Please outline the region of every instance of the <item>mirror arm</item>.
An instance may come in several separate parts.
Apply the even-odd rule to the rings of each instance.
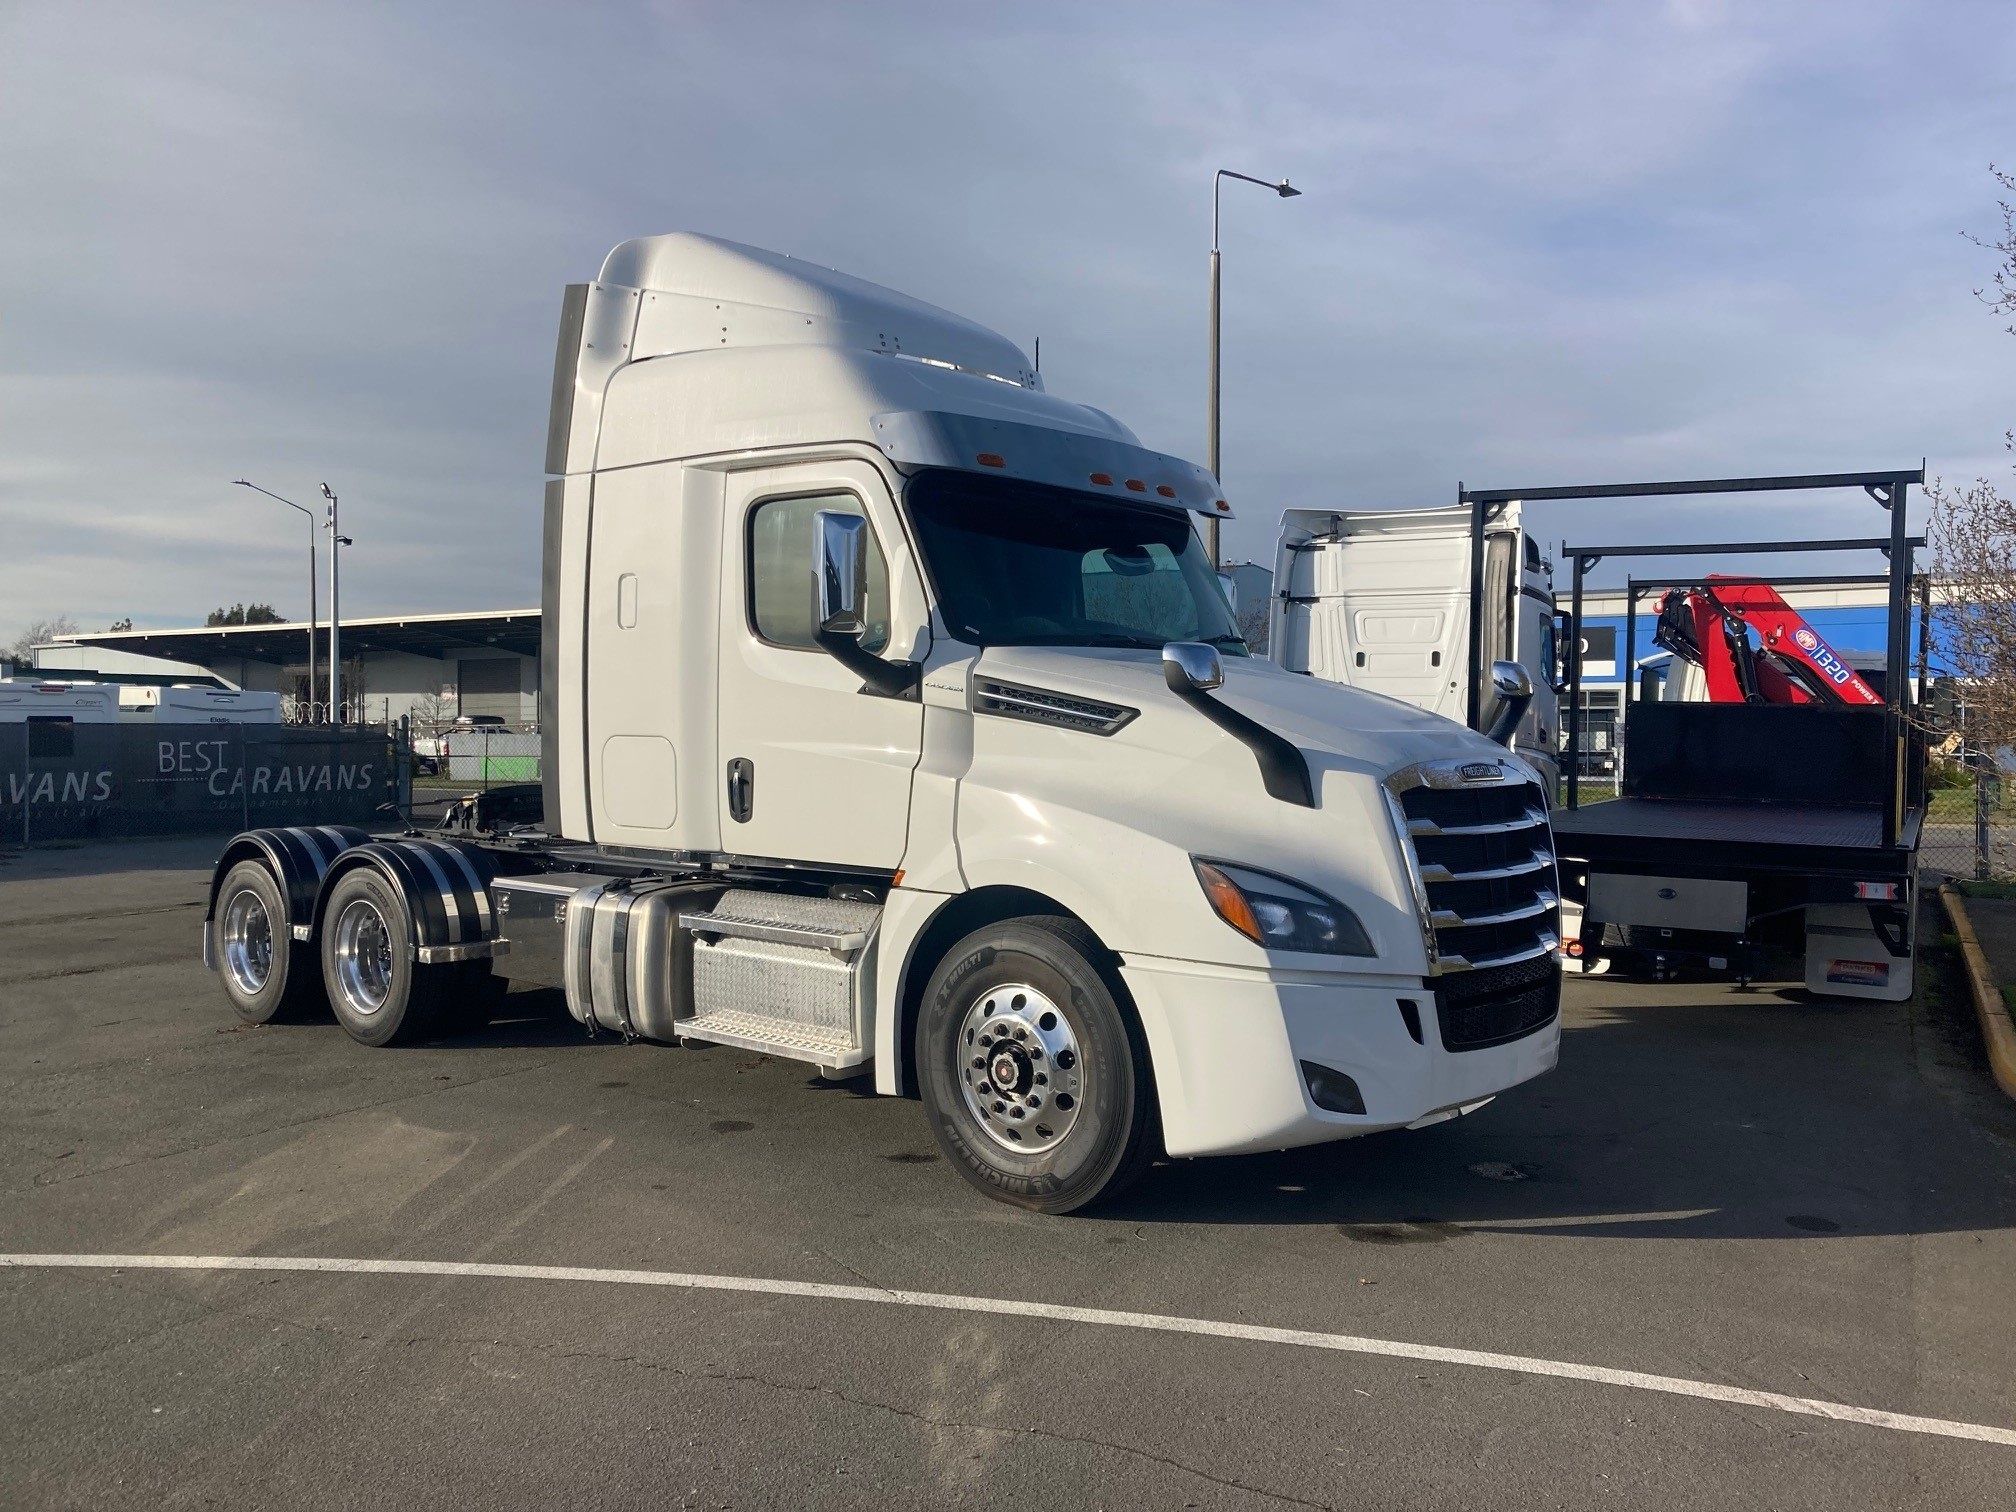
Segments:
[[[915,701],[920,697],[921,671],[919,663],[887,660],[861,647],[857,636],[823,627],[814,631],[814,638],[822,649],[863,680],[862,694]]]
[[[1493,664],[1493,685],[1497,703],[1484,733],[1487,738],[1508,748],[1512,747],[1517,730],[1534,699],[1534,690],[1530,677],[1519,663],[1500,661]]]
[[[1266,791],[1277,800],[1311,808],[1317,806],[1307,762],[1300,750],[1285,738],[1201,690],[1192,687],[1173,664],[1165,663],[1165,680],[1173,693],[1220,729],[1247,745],[1253,752],[1260,769]]]

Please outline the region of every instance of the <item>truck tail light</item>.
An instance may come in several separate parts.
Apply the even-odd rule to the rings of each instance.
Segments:
[[[1897,901],[1899,897],[1899,884],[1895,882],[1865,882],[1855,883],[1855,896],[1861,901]]]

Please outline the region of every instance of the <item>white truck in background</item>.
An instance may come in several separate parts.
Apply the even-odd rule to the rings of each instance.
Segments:
[[[1416,510],[1288,509],[1278,538],[1269,644],[1269,656],[1288,670],[1377,692],[1460,722],[1468,722],[1471,705],[1470,611],[1474,537],[1472,506],[1460,505]],[[1536,694],[1516,733],[1512,748],[1538,770],[1554,792],[1558,776],[1558,623],[1550,563],[1522,525],[1520,507],[1515,501],[1496,512],[1484,529],[1482,651],[1475,674],[1486,695],[1494,663],[1511,660],[1524,668]]]
[[[758,1050],[920,1098],[947,1159],[982,1192],[1040,1211],[1068,1212],[1116,1192],[1152,1158],[1269,1150],[1445,1121],[1552,1067],[1558,1051],[1558,900],[1546,792],[1500,744],[1404,704],[1287,672],[1246,652],[1192,522],[1230,512],[1208,472],[1145,448],[1110,415],[1052,397],[1012,342],[943,310],[794,259],[701,235],[626,241],[565,301],[549,440],[543,555],[542,826],[478,819],[479,838],[384,836],[331,826],[252,831],[230,842],[212,880],[204,949],[238,1015],[252,1023],[325,1006],[364,1044],[405,1042],[491,1011],[508,979],[555,986],[590,1034]],[[1519,716],[1522,679],[1506,667],[1501,725]]]

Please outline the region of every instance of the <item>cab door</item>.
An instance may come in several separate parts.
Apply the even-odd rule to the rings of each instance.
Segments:
[[[922,750],[922,703],[861,692],[861,680],[816,644],[817,514],[829,510],[861,515],[870,522],[865,647],[886,658],[921,661],[929,646],[928,608],[922,580],[881,472],[865,462],[838,461],[729,473],[722,540],[717,715],[721,848],[740,856],[892,871],[900,866],[906,845],[912,776]]]

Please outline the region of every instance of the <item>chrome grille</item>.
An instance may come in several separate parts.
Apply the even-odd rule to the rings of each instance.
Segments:
[[[1059,693],[1048,690],[983,678],[975,681],[971,705],[974,712],[1059,726],[1104,736],[1115,733],[1138,715],[1138,709]]]
[[[1410,767],[1386,779],[1395,819],[1409,847],[1435,973],[1479,971],[1547,959],[1559,946],[1559,898],[1547,803],[1543,790],[1521,768],[1508,762],[1442,761]]]

